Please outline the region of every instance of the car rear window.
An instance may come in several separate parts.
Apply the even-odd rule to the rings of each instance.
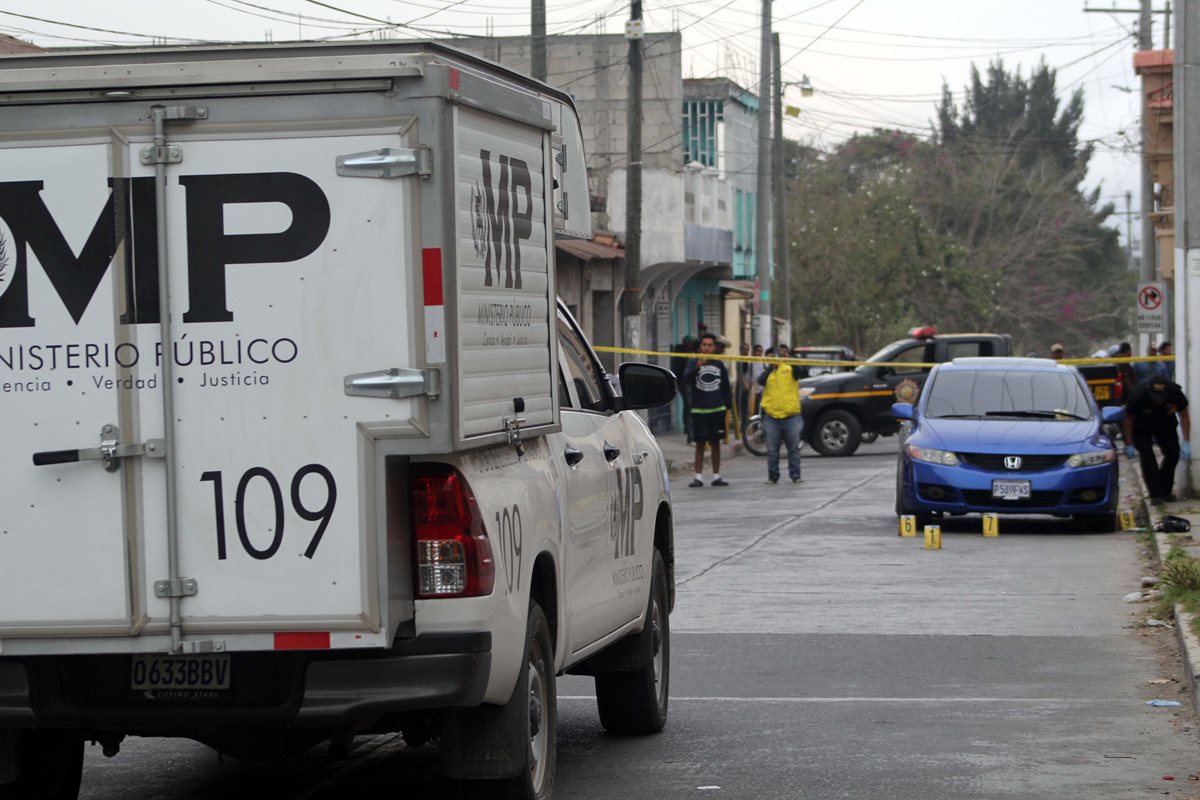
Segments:
[[[1017,415],[1042,414],[1049,419],[1091,418],[1092,410],[1088,398],[1075,375],[1058,371],[1002,370],[941,370],[925,390],[927,397],[925,415],[931,417],[977,417],[1001,420],[1009,412]]]

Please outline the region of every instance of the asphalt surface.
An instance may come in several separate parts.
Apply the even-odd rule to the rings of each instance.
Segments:
[[[999,538],[984,539],[977,518],[947,522],[942,550],[925,551],[920,540],[898,538],[893,507],[895,441],[887,438],[846,459],[804,458],[804,483],[764,486],[765,461],[747,454],[727,460],[722,470],[731,487],[685,488],[691,472],[674,479],[678,597],[672,623],[671,717],[666,732],[652,737],[609,737],[598,723],[590,678],[560,678],[558,797],[572,800],[690,798],[882,798],[899,799],[1200,797],[1197,737],[1171,630],[1143,627],[1148,608],[1124,601],[1150,567],[1138,533],[1079,534],[1057,520],[1002,518]],[[348,760],[335,760],[319,749],[281,765],[255,768],[219,758],[193,742],[133,740],[110,762],[92,748],[85,767],[85,798],[334,797],[385,793],[454,796],[431,775],[432,749],[406,750],[398,737],[362,737]],[[1156,697],[1185,701],[1182,708],[1151,708],[1144,703]],[[670,453],[687,449],[670,441]]]

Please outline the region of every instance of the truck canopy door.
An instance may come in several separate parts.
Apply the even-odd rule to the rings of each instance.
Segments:
[[[145,108],[109,136],[62,139],[46,135],[0,145],[0,385],[16,455],[0,463],[0,637],[146,633],[127,649],[149,649],[166,629],[169,593],[182,594],[185,631],[247,634],[241,646],[260,646],[282,631],[324,631],[336,647],[387,642],[379,601],[378,533],[367,495],[366,429],[411,415],[410,400],[348,394],[348,377],[413,366],[410,296],[421,258],[412,232],[417,183],[409,179],[365,180],[338,172],[340,157],[410,147],[403,118],[355,130],[331,130],[328,123],[291,123],[285,130],[185,122],[173,131],[165,188],[172,342],[160,343],[154,165],[143,155],[152,145]],[[179,581],[168,586],[168,459],[146,456],[171,438]],[[102,439],[128,451],[128,457],[35,465],[31,455],[100,447]],[[163,392],[173,398],[172,437],[164,429]],[[159,359],[172,358],[172,384],[162,386]]]

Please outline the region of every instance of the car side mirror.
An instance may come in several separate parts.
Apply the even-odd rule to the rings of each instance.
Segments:
[[[627,362],[619,365],[618,376],[622,397],[627,407],[631,409],[641,409],[661,406],[671,401],[677,392],[677,383],[675,375],[668,369],[654,365],[637,362]]]
[[[1115,424],[1123,421],[1125,415],[1123,406],[1108,406],[1101,409],[1101,418],[1103,423],[1108,424]]]
[[[914,415],[913,404],[904,402],[898,402],[892,404],[891,408],[892,414],[895,418],[902,420],[912,420]]]
[[[894,369],[892,367],[884,366],[880,366],[876,368],[876,374],[877,378],[881,379],[885,378],[894,373]]]

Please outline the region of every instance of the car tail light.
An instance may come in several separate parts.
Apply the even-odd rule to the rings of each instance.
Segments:
[[[416,570],[416,595],[419,599],[489,595],[494,588],[495,568],[488,538],[476,500],[463,476],[455,468],[439,464],[416,465],[410,483]]]

